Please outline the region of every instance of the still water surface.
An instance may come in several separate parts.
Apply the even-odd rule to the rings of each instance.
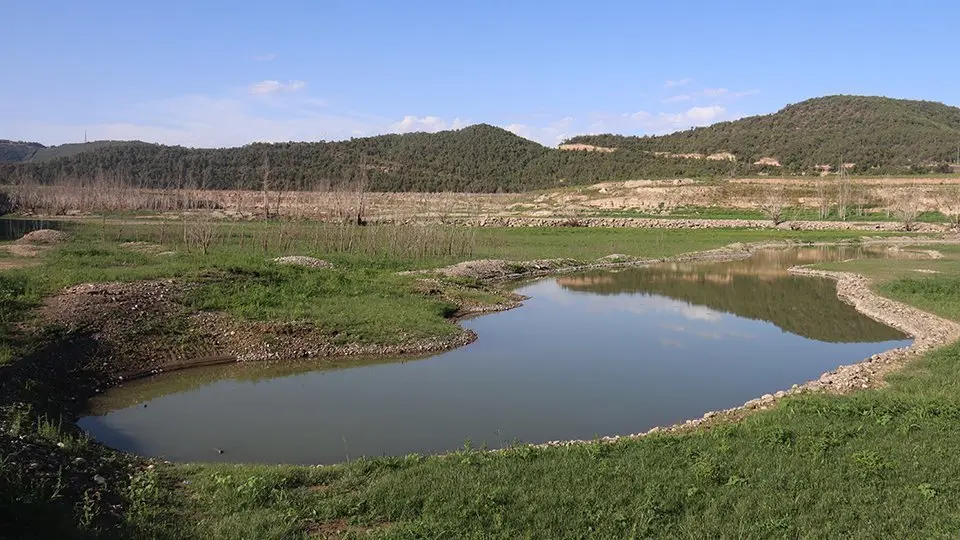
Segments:
[[[62,225],[61,223],[54,221],[34,219],[4,218],[0,217],[0,241],[6,241],[19,239],[25,234],[32,231],[40,229],[61,229]]]
[[[422,359],[358,361],[333,369],[302,362],[202,368],[135,381],[96,398],[79,425],[101,441],[120,449],[176,460],[306,463],[330,463],[367,456],[441,452],[461,448],[467,440],[475,447],[634,433],[692,418],[818,377],[823,372],[909,342],[905,335],[865,317],[837,299],[832,281],[787,275],[790,265],[877,255],[854,248],[813,248],[760,252],[746,260],[728,263],[679,263],[615,271],[601,271],[550,278],[521,285],[517,291],[530,297],[521,308],[464,322],[480,336],[473,345]]]

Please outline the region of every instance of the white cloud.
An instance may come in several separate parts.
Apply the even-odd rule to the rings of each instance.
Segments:
[[[258,61],[271,61],[277,58],[277,54],[273,53],[266,53],[264,54],[257,55],[253,57],[253,60]]]
[[[725,88],[706,88],[699,92],[699,96],[700,95],[707,97],[720,97],[725,96],[729,94],[729,90]]]
[[[660,101],[666,104],[683,102],[692,100],[693,96],[686,94],[677,95],[666,98]]]
[[[119,120],[90,124],[55,124],[27,123],[11,126],[13,132],[20,136],[50,144],[82,141],[85,129],[91,140],[137,140],[195,147],[217,147],[238,146],[258,141],[269,142],[333,140],[384,133],[390,122],[385,119],[342,112],[311,104],[309,99],[297,98],[265,109],[258,98],[241,94],[235,97],[183,96],[137,104],[118,111]]]
[[[389,126],[389,131],[396,133],[427,132],[435,132],[439,131],[460,129],[469,124],[458,117],[449,122],[437,116],[430,116],[420,117],[409,115],[404,117],[401,121],[394,123]]]
[[[292,80],[286,83],[275,80],[265,80],[260,82],[252,84],[248,89],[250,94],[257,95],[263,95],[281,92],[295,92],[303,89],[307,86],[306,82],[298,80]]]
[[[556,146],[566,139],[576,134],[572,129],[575,123],[574,117],[566,117],[551,122],[544,126],[533,126],[528,124],[518,123],[511,123],[504,128],[517,135],[540,143],[546,146]]]
[[[666,80],[664,84],[664,88],[674,88],[681,87],[693,82],[693,78],[683,78],[685,79],[673,80]]]
[[[697,125],[701,125],[711,123],[723,116],[726,112],[726,108],[718,105],[703,107],[693,107],[679,115],[668,115],[669,118],[674,119],[679,123],[688,121]]]

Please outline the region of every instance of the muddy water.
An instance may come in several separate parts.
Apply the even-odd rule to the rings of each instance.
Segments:
[[[476,447],[633,433],[691,418],[815,378],[825,371],[887,349],[909,344],[906,336],[861,315],[837,299],[831,281],[789,276],[785,269],[795,264],[878,255],[854,249],[810,249],[760,252],[748,260],[726,263],[665,264],[654,267],[569,275],[524,284],[517,290],[531,298],[519,309],[466,321],[480,338],[470,346],[423,359],[351,363],[336,369],[316,369],[316,364],[231,365],[174,373],[131,383],[95,399],[80,425],[103,442],[121,449],[174,460],[310,463],[330,463],[366,456],[440,452],[461,448],[467,442]]]

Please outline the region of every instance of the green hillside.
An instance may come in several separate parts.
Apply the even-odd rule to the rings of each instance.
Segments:
[[[45,148],[41,143],[5,140],[0,139],[0,163],[17,162],[26,161],[30,160],[37,151]]]
[[[854,172],[928,172],[940,168],[947,172],[943,164],[955,160],[960,141],[960,108],[933,102],[857,96],[830,96],[812,99],[788,106],[774,114],[750,117],[661,136],[631,137],[616,135],[578,136],[567,142],[655,152],[700,153],[733,152],[739,161],[751,164],[765,157],[774,158],[789,172],[805,172],[820,164],[855,163]]]
[[[947,171],[960,143],[960,109],[937,103],[873,97],[833,96],[805,101],[770,115],[752,117],[662,136],[632,137],[617,135],[579,136],[567,142],[618,148],[613,153],[551,149],[497,127],[481,124],[454,131],[377,136],[336,142],[259,143],[236,148],[196,149],[138,142],[108,141],[45,147],[36,143],[0,143],[0,183],[31,181],[50,183],[103,176],[118,177],[141,187],[259,188],[268,162],[270,186],[288,189],[328,189],[364,182],[371,191],[413,191],[512,192],[609,181],[651,178],[742,176],[773,170],[796,174],[813,172],[817,164],[855,163],[854,174],[910,174]],[[668,154],[707,154],[732,151],[737,161],[682,158]],[[752,164],[762,158],[776,158],[783,167]]]
[[[137,185],[147,187],[188,187],[216,189],[261,187],[265,163],[269,165],[269,184],[290,189],[324,189],[367,182],[369,189],[380,191],[411,191],[512,192],[558,186],[643,177],[705,176],[726,173],[730,164],[661,158],[646,153],[625,151],[614,156],[588,152],[569,152],[548,148],[498,127],[481,124],[454,131],[379,136],[336,142],[253,144],[238,148],[198,149],[133,142],[108,144],[63,157],[0,165],[0,183],[11,183],[27,178],[46,183],[116,174]]]

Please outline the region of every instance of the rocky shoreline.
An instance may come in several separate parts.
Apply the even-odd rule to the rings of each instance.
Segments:
[[[842,230],[853,231],[896,232],[909,231],[927,233],[942,233],[950,231],[950,225],[932,223],[912,223],[909,228],[900,222],[890,221],[875,222],[863,221],[829,221],[795,220],[778,223],[768,219],[712,219],[690,218],[637,218],[615,217],[538,217],[516,216],[482,216],[484,217],[456,218],[447,221],[456,225],[476,227],[588,227],[621,228],[685,229],[739,228],[808,231]],[[416,219],[410,223],[418,223]]]

